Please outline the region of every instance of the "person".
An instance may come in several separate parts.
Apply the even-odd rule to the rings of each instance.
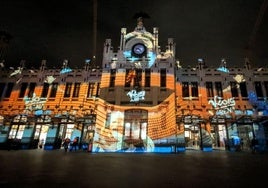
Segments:
[[[252,153],[256,153],[257,149],[256,147],[258,143],[256,142],[258,142],[256,138],[253,138],[251,142]]]
[[[45,139],[41,139],[39,143],[39,148],[42,149],[43,148],[44,140]]]
[[[65,152],[67,152],[70,141],[70,139],[68,137],[64,140],[63,145]]]
[[[78,137],[75,137],[72,142],[72,146],[71,144],[72,148],[71,146],[70,151],[72,151],[74,149],[76,151],[78,144]]]
[[[244,143],[243,138],[241,138],[240,143],[240,149],[243,150]]]

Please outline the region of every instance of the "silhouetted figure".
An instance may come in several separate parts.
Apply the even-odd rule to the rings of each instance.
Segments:
[[[72,142],[71,146],[70,151],[75,150],[76,151],[77,150],[78,142],[78,137],[75,137]]]
[[[257,149],[258,141],[256,138],[253,138],[251,142],[252,153],[256,153]]]
[[[70,144],[70,139],[68,138],[66,138],[63,143],[62,145],[63,145],[65,152],[67,152],[69,144]]]

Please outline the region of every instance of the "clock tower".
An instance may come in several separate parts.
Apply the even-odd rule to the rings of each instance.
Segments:
[[[169,38],[165,51],[162,52],[158,42],[158,28],[153,28],[153,32],[149,32],[144,28],[143,16],[137,16],[137,24],[133,31],[128,33],[126,28],[121,28],[121,35],[119,47],[115,50],[112,45],[111,39],[106,39],[103,51],[102,74],[100,86],[100,93],[98,101],[98,109],[99,113],[96,120],[96,133],[98,138],[94,142],[95,146],[101,146],[105,151],[110,150],[114,151],[135,148],[139,148],[146,151],[152,151],[154,148],[154,140],[169,138],[174,140],[176,132],[175,103],[175,44],[172,38]],[[110,140],[115,140],[111,144]],[[159,132],[154,131],[159,129]]]

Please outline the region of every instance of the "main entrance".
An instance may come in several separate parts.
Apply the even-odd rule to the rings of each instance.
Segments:
[[[123,135],[123,148],[126,150],[132,151],[141,150],[146,150],[147,140],[148,118],[148,111],[140,109],[133,109],[129,110],[125,110],[125,117]]]

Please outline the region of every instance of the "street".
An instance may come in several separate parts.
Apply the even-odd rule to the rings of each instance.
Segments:
[[[34,150],[13,150],[9,151],[3,150],[0,151],[0,187],[44,187],[48,188],[57,187],[112,187],[121,188],[135,187],[139,188],[162,187],[266,187],[268,184],[267,180],[268,158],[268,154],[253,154],[249,152],[238,152],[216,151],[211,152],[193,151],[187,151],[183,153],[172,154],[146,153],[90,153],[83,151],[69,152],[65,153],[63,149],[59,150],[47,151],[40,149]]]

